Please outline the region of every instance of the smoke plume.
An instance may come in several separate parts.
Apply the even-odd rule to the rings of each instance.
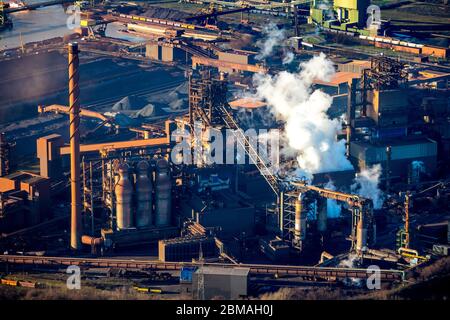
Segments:
[[[333,63],[321,54],[304,63],[300,64],[300,71],[293,73],[283,71],[274,76],[263,74],[255,75],[254,80],[257,97],[267,102],[276,118],[285,122],[285,136],[289,147],[295,151],[299,169],[297,173],[311,179],[313,173],[340,171],[353,168],[345,155],[345,140],[336,141],[336,136],[341,127],[341,119],[330,119],[327,114],[332,102],[332,98],[320,90],[312,90],[313,80],[318,79],[325,81],[330,80],[335,71]]]
[[[384,198],[382,192],[378,187],[379,181],[382,171],[381,164],[376,164],[370,168],[363,170],[357,174],[355,178],[355,183],[351,187],[352,192],[354,192],[365,198],[372,199],[375,210],[381,208],[383,203]]]

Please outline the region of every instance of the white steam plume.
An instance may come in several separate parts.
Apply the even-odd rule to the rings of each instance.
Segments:
[[[335,71],[332,62],[322,53],[310,60],[300,65],[300,71],[296,73],[291,73],[284,71],[274,76],[263,74],[255,75],[254,82],[257,89],[256,94],[259,99],[266,100],[272,111],[278,119],[285,121],[285,134],[289,147],[295,150],[299,169],[297,173],[311,179],[314,173],[345,170],[354,168],[345,156],[345,140],[336,141],[336,136],[341,127],[341,119],[330,119],[327,114],[333,99],[327,94],[319,90],[312,90],[313,80],[318,79],[325,81],[330,80]]]
[[[285,52],[285,53],[282,60],[282,64],[289,64],[293,62],[295,56],[293,52],[287,51],[289,52]]]
[[[272,55],[274,48],[279,45],[284,41],[285,37],[285,33],[284,29],[279,29],[275,23],[269,22],[268,26],[265,26],[263,30],[263,34],[265,37],[264,41],[258,41],[256,45],[260,48],[260,52],[255,58],[259,60],[262,60]]]
[[[379,209],[383,206],[384,197],[382,191],[378,187],[379,181],[382,171],[381,164],[376,164],[370,168],[363,170],[355,176],[355,183],[351,187],[352,192],[354,192],[365,198],[372,199],[373,203],[375,209]]]
[[[327,199],[327,217],[330,218],[336,218],[340,217],[341,212],[341,208],[337,201],[332,199]],[[327,189],[332,190],[336,190],[336,188],[332,180],[329,180],[327,184],[324,187]]]

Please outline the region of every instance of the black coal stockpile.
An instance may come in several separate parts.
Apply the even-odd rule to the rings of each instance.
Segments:
[[[181,21],[190,16],[188,13],[172,9],[156,7],[152,7],[148,9],[141,15],[148,17],[170,20],[177,20]]]

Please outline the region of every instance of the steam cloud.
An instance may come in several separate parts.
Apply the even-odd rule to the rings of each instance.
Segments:
[[[284,29],[279,29],[275,23],[271,22],[263,29],[263,34],[265,37],[265,41],[258,41],[256,45],[260,48],[260,52],[255,58],[259,60],[262,60],[272,55],[274,48],[282,43],[285,38],[285,33]]]
[[[286,52],[282,60],[282,63],[285,64],[289,64],[293,62],[294,58],[295,57],[293,52]]]
[[[276,46],[282,46],[283,50],[282,60],[282,64],[289,64],[294,61],[295,56],[293,52],[286,50],[286,46],[283,45],[286,39],[286,34],[284,29],[279,29],[275,23],[271,22],[263,29],[264,40],[257,41],[257,45],[260,49],[260,53],[254,57],[258,60],[263,60],[271,56]]]
[[[355,183],[351,187],[352,192],[355,192],[361,196],[372,200],[375,209],[381,208],[384,199],[383,195],[381,191],[378,187],[379,179],[381,175],[382,171],[380,164],[377,164],[372,167],[362,171],[358,173],[355,179]]]
[[[285,129],[281,141],[283,154],[296,157],[298,167],[295,173],[297,177],[303,176],[310,180],[313,178],[313,174],[327,172],[349,170],[354,168],[345,155],[345,141],[335,139],[342,126],[343,117],[329,119],[327,112],[332,103],[332,97],[320,90],[313,90],[312,85],[314,80],[329,81],[334,74],[335,70],[332,62],[326,58],[325,54],[321,53],[308,61],[300,64],[299,72],[293,73],[283,71],[275,75],[263,74],[256,74],[253,79],[256,90],[256,99],[265,100],[276,118],[285,122]],[[359,195],[373,200],[374,208],[377,209],[381,207],[383,202],[383,195],[378,186],[381,173],[381,165],[377,165],[359,173],[351,186],[351,190]],[[262,50],[258,56],[261,60],[273,53],[274,47],[283,43],[285,36],[284,30],[280,30],[275,24],[271,23],[264,30],[266,41],[257,43]],[[328,201],[328,217],[336,217],[340,215],[340,207],[336,202]],[[291,63],[294,55],[289,55],[283,47],[285,54],[282,63]],[[334,186],[330,180],[327,188],[335,190]]]
[[[337,218],[340,216],[341,212],[341,206],[335,200],[331,199],[327,199],[327,217],[330,218]],[[333,183],[333,181],[329,180],[327,184],[325,186],[326,189],[332,190],[336,190],[336,188]]]
[[[348,170],[353,168],[345,155],[345,140],[336,141],[336,135],[341,127],[341,119],[330,119],[326,113],[332,102],[332,98],[327,94],[319,90],[311,90],[313,80],[318,79],[325,81],[330,80],[335,71],[332,62],[322,53],[310,60],[300,65],[300,71],[296,73],[291,73],[283,71],[274,76],[263,74],[255,75],[254,80],[257,89],[256,94],[259,99],[266,100],[272,111],[278,119],[285,121],[285,137],[290,148],[295,151],[299,169],[297,173],[311,179],[313,174],[324,172]]]

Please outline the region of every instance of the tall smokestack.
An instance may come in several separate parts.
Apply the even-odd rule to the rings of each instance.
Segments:
[[[80,141],[79,124],[80,120],[79,115],[80,111],[79,98],[79,70],[78,45],[76,42],[68,44],[68,54],[69,90],[69,102],[70,124],[70,129],[71,183],[71,248],[75,250],[81,249],[81,237],[82,233],[81,216],[81,204],[80,181]]]

